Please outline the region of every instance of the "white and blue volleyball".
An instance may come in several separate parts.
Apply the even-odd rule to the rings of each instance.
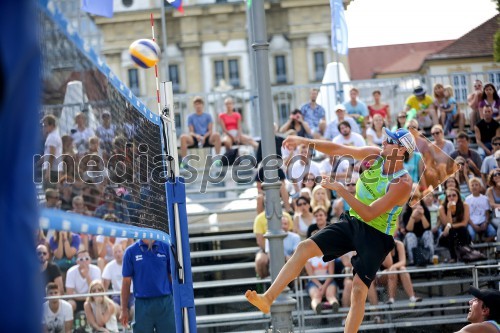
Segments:
[[[159,60],[161,52],[159,47],[153,40],[147,39],[140,39],[133,42],[129,47],[129,51],[131,58],[137,66],[144,68],[149,68],[155,65]]]

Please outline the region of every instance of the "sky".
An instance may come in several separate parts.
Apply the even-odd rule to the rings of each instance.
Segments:
[[[348,44],[350,48],[381,45],[455,39],[460,37],[497,14],[495,2],[488,0],[420,0],[416,1],[410,0],[352,0],[345,12],[348,29]]]

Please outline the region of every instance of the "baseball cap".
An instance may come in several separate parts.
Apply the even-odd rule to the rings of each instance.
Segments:
[[[416,143],[414,138],[413,136],[408,130],[401,128],[393,132],[386,128],[385,127],[385,131],[387,135],[387,136],[396,141],[402,146],[405,147],[410,154],[414,151],[416,147]]]
[[[482,301],[483,301],[484,305],[490,309],[490,319],[496,320],[500,320],[500,291],[491,289],[486,289],[480,290],[474,287],[470,287],[469,293]]]
[[[426,90],[421,86],[417,86],[414,90],[413,92],[415,96],[421,96],[426,94]]]
[[[110,116],[111,114],[109,110],[105,110],[102,112],[102,116],[106,115]]]
[[[335,107],[335,111],[340,110],[346,111],[346,109],[344,105],[342,104],[337,104]]]

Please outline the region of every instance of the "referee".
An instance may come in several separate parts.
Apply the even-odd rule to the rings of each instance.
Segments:
[[[169,251],[169,247],[166,243],[159,241],[145,239],[138,241],[127,248],[124,255],[122,269],[123,279],[121,291],[121,323],[126,328],[128,324],[128,316],[127,307],[131,283],[133,280],[133,291],[135,298],[135,319],[132,325],[134,333],[150,333],[154,332],[161,333],[175,332],[175,321],[170,270]]]

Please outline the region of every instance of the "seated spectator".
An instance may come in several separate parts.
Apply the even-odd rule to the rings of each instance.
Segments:
[[[332,176],[333,174],[332,175],[333,168],[337,160],[337,156],[333,155],[329,155],[328,157],[324,159],[319,163],[319,167],[321,176]]]
[[[76,164],[79,160],[74,152],[73,139],[70,135],[64,135],[61,137],[62,147],[62,153],[61,157],[64,164],[60,167],[60,178],[65,177],[74,178],[76,174]]]
[[[100,187],[95,184],[85,184],[82,190],[82,196],[84,200],[84,204],[87,208],[92,214],[92,216],[99,205],[99,201],[101,197],[102,196]]]
[[[445,193],[447,189],[455,189],[460,192],[460,185],[456,177],[450,177],[446,179],[446,180],[443,184],[443,193],[438,196],[438,199],[440,203],[444,202],[446,195],[446,193]],[[463,202],[464,201],[465,201],[466,196],[461,193],[460,196]]]
[[[312,196],[311,205],[313,212],[313,214],[317,207],[322,207],[325,211],[327,220],[330,221],[333,216],[333,210],[329,196],[327,191],[328,190],[323,187],[319,186],[316,186],[313,191]]]
[[[318,138],[322,137],[322,133],[326,130],[320,126],[325,119],[325,109],[320,105],[316,103],[317,98],[319,90],[314,88],[310,90],[310,101],[309,101],[301,106],[300,110],[306,123],[308,124],[314,138]]]
[[[44,281],[44,284],[51,283],[55,283],[59,289],[60,294],[63,295],[64,293],[63,280],[61,272],[58,266],[51,262],[50,261],[50,254],[46,245],[40,243],[36,249],[37,256],[40,262],[41,266],[41,273],[42,281]]]
[[[488,83],[484,85],[480,103],[479,104],[479,108],[484,111],[484,106],[489,104],[492,108],[493,114],[493,118],[498,121],[500,120],[500,98],[496,89],[495,85],[491,83]],[[484,118],[484,113],[480,115]]]
[[[60,192],[53,188],[47,188],[45,191],[45,201],[42,206],[43,207],[45,208],[60,209],[61,205],[61,203],[59,193]]]
[[[359,90],[353,87],[350,91],[350,100],[343,103],[346,109],[348,115],[356,120],[364,129],[369,118],[369,114],[368,109],[365,103],[359,100]]]
[[[327,126],[324,137],[327,140],[333,140],[333,138],[339,135],[339,131],[338,127],[341,122],[346,121],[350,124],[352,131],[361,135],[361,131],[356,121],[351,117],[346,115],[346,110],[345,105],[339,104],[335,106],[336,114],[336,119],[329,123]]]
[[[374,114],[372,121],[372,126],[367,128],[366,133],[366,141],[368,145],[381,147],[384,140],[385,140],[386,136],[384,128],[385,127],[384,118],[379,114]]]
[[[475,124],[474,129],[476,141],[479,147],[479,153],[483,156],[490,156],[493,150],[492,143],[492,138],[500,136],[500,123],[493,118],[493,111],[491,105],[487,104],[483,107],[483,118]]]
[[[463,196],[467,197],[471,193],[469,187],[469,180],[473,177],[475,177],[474,173],[471,170],[470,165],[474,162],[467,162],[463,157],[459,156],[455,160],[456,164],[460,167],[459,171],[455,173],[455,178],[459,185],[460,192]]]
[[[492,210],[493,218],[492,216],[491,222],[497,230],[497,241],[500,241],[500,169],[496,169],[492,170],[489,174],[487,183],[489,187],[486,192],[486,196],[488,197],[489,203]],[[497,254],[500,253],[500,245],[497,249]]]
[[[100,147],[103,152],[103,157],[106,162],[111,154],[113,141],[114,137],[115,138],[117,130],[116,125],[111,123],[111,112],[107,109],[103,111],[101,116],[102,122],[96,129],[95,134],[100,140]]]
[[[407,127],[407,121],[409,121],[408,116],[406,111],[401,111],[403,112],[399,112],[396,118],[396,123],[391,129],[391,131],[395,131],[400,128],[402,128],[406,129]]]
[[[57,299],[50,299],[43,303],[43,316],[42,318],[43,332],[71,333],[73,326],[73,311],[71,305],[67,301],[55,298]],[[54,282],[49,282],[46,287],[46,297],[54,297],[62,295],[58,286]]]
[[[60,193],[60,197],[61,205],[60,209],[65,211],[72,210],[73,190],[72,185],[73,181],[72,179],[65,176],[63,176],[63,178],[62,176],[58,185],[58,189]]]
[[[93,136],[89,138],[88,143],[89,148],[86,154],[93,154],[97,155],[102,158],[103,156],[102,150],[100,147],[100,141],[99,137],[95,136]]]
[[[449,135],[453,128],[454,124],[458,122],[460,133],[464,128],[465,119],[463,114],[458,108],[457,102],[454,97],[453,86],[449,85],[444,86],[443,97],[442,103],[438,105],[438,110],[440,113],[441,122],[444,126],[444,131],[445,135]]]
[[[71,130],[71,135],[76,151],[79,156],[83,156],[87,152],[89,148],[89,139],[95,135],[93,129],[86,127],[86,119],[84,113],[80,112],[75,117],[75,122],[76,128]]]
[[[490,205],[487,196],[480,193],[483,189],[480,178],[472,177],[469,181],[469,187],[471,191],[470,195],[466,197],[465,202],[470,206],[470,219],[467,228],[472,240],[476,241],[476,235],[485,242],[489,242],[493,241],[496,235],[496,231],[493,226],[489,223],[490,219]]]
[[[298,154],[291,154],[284,160],[284,164],[286,167],[286,174],[289,181],[293,184],[295,194],[298,198],[298,193],[300,192],[301,184],[304,179],[306,175],[312,174],[314,177],[318,177],[321,175],[320,171],[319,164],[312,160],[312,148],[305,145],[300,145],[296,148],[298,149]]]
[[[255,260],[255,269],[257,274],[260,278],[264,278],[269,276],[269,257],[265,250],[265,240],[264,235],[268,229],[268,222],[265,215],[265,211],[256,216],[253,227],[253,233],[255,234],[257,245],[259,246],[259,250],[256,255]],[[283,212],[282,216],[288,219],[289,225],[289,230],[293,230],[293,221],[291,217],[287,212]]]
[[[308,188],[311,192],[311,194],[313,190],[316,185],[316,176],[312,173],[308,173],[303,179],[301,189],[304,188]]]
[[[440,236],[438,242],[439,246],[446,247],[449,251],[453,261],[457,261],[457,254],[455,248],[458,246],[462,246],[470,244],[470,236],[467,230],[468,222],[470,218],[470,213],[468,204],[463,202],[460,196],[460,191],[451,188],[446,190],[446,196],[444,201],[439,210],[439,217],[443,232]]]
[[[420,241],[423,245],[423,246],[430,249],[432,256],[434,252],[434,240],[431,228],[431,216],[429,211],[422,199],[420,192],[415,191],[409,202],[405,206],[401,216],[401,223],[400,230],[404,237],[404,244],[406,247],[409,265],[414,265],[414,251],[418,246]]]
[[[433,98],[426,94],[426,91],[423,87],[419,86],[414,89],[413,94],[406,100],[406,104],[405,111],[408,112],[411,110],[416,113],[416,119],[420,125],[425,131],[429,131],[431,127],[435,124],[439,123],[433,103]]]
[[[323,298],[325,298],[334,313],[338,312],[339,304],[337,297],[337,286],[333,278],[334,277],[318,277],[324,275],[333,275],[334,271],[334,261],[324,262],[322,256],[311,257],[306,263],[305,267],[307,274],[312,278],[308,281],[307,286],[308,293],[311,299],[311,307],[315,312],[317,314],[321,314],[322,310],[324,307]]]
[[[359,134],[352,131],[349,122],[345,121],[339,123],[338,128],[340,134],[333,138],[332,142],[343,145],[359,147],[362,147],[366,145],[364,138]]]
[[[87,216],[91,216],[92,214],[87,208],[85,205],[84,200],[82,196],[79,195],[72,198],[72,210],[67,211],[70,212],[78,214]]]
[[[406,156],[405,155],[404,163],[404,167],[408,172],[414,184],[418,184],[418,189],[421,190],[427,188],[426,178],[424,176],[424,172],[425,168],[422,155],[418,152],[414,152]]]
[[[282,231],[286,233],[286,235],[283,239],[283,248],[284,252],[285,262],[289,260],[295,251],[297,247],[300,242],[300,236],[294,232],[290,231],[291,227],[290,222],[287,216],[283,215],[281,219],[281,227]],[[267,238],[265,241],[265,252],[269,255],[270,247],[269,241]]]
[[[435,187],[442,183],[442,181],[446,179],[447,175],[451,174],[452,168],[452,164],[449,155],[455,150],[454,146],[452,142],[444,139],[444,133],[443,129],[441,125],[437,124],[431,128],[431,132],[434,142],[429,142],[428,144],[430,152],[432,156],[432,161],[426,161],[431,163],[430,165],[426,165],[427,168],[436,169],[436,176],[433,180],[429,185]]]
[[[383,103],[380,100],[381,96],[381,92],[378,90],[376,90],[372,92],[374,102],[375,103],[369,106],[368,107],[369,114],[372,119],[377,115],[377,114],[381,116],[388,127],[391,123],[390,108],[389,104]]]
[[[54,256],[54,261],[61,270],[62,272],[66,272],[68,269],[74,265],[76,260],[75,255],[77,254],[80,244],[81,240],[79,235],[68,231],[55,231],[54,235],[50,238],[49,242],[51,250]]]
[[[101,235],[96,235],[95,242],[97,246],[97,262],[98,266],[102,272],[106,264],[113,260],[114,257],[113,252],[113,248],[115,244],[120,244],[124,250],[127,246],[128,238],[113,237],[109,237]],[[118,218],[113,214],[107,214],[103,216],[103,220],[113,222],[119,222]]]
[[[204,101],[200,96],[196,96],[193,101],[195,112],[189,115],[187,120],[189,131],[190,132],[180,135],[181,157],[184,158],[187,154],[187,148],[210,147],[215,147],[215,153],[220,155],[221,141],[220,134],[214,131],[212,116],[208,113],[204,112]]]
[[[472,287],[469,292],[475,297],[469,301],[470,308],[466,319],[471,323],[463,328],[457,333],[498,333],[500,330],[500,291],[496,290],[481,290]]]
[[[388,294],[388,299],[387,304],[394,304],[398,281],[400,280],[404,290],[409,297],[409,301],[412,303],[419,302],[423,299],[416,297],[413,287],[410,275],[406,269],[406,258],[405,247],[403,242],[395,239],[395,246],[387,256],[382,264],[384,270],[382,271],[391,272],[398,271],[402,273],[377,276],[377,283],[387,284]]]
[[[97,266],[90,263],[91,259],[88,250],[80,250],[77,255],[77,264],[69,269],[66,276],[66,281],[65,283],[67,295],[84,294],[89,293],[89,287],[92,281],[101,279],[101,271]],[[86,299],[84,296],[78,296],[69,300],[74,312],[84,311],[84,303]]]
[[[482,160],[479,154],[475,150],[470,149],[469,144],[470,140],[467,134],[463,132],[458,133],[456,138],[457,150],[456,150],[450,154],[450,158],[456,159],[457,156],[461,156],[466,160],[468,167],[472,172],[475,176],[479,177],[481,176],[480,169],[482,165]]]
[[[418,132],[419,124],[416,119],[411,119],[408,123],[408,129],[412,129],[415,134],[415,140],[417,147],[416,151],[421,154],[422,160],[424,166],[433,166],[434,162],[430,147],[429,146],[429,142],[427,138],[420,132]],[[437,171],[433,168],[428,167],[424,168],[425,184],[436,186],[439,184]]]
[[[108,332],[119,333],[116,315],[117,309],[114,303],[106,295],[101,295],[99,296],[88,296],[84,304],[85,314],[88,322],[94,331],[99,332]],[[92,294],[95,293],[104,293],[104,288],[100,280],[93,280],[90,285],[88,292]]]
[[[111,283],[113,292],[121,292],[122,286],[123,277],[122,273],[123,255],[124,251],[123,244],[117,243],[113,247],[113,255],[114,259],[107,264],[104,269],[102,273],[102,279],[104,290],[108,291]],[[134,304],[134,297],[132,291],[129,296],[127,308],[129,312],[129,318],[133,318]],[[115,304],[120,305],[121,301],[120,294],[112,295],[112,299]]]
[[[422,194],[423,198],[422,200],[425,205],[429,211],[430,215],[431,230],[434,236],[438,234],[438,218],[439,206],[440,204],[436,194],[434,194],[434,189],[430,185],[428,189],[424,190]]]
[[[307,231],[310,225],[315,223],[315,219],[312,213],[312,209],[310,203],[310,199],[300,196],[296,201],[295,205],[296,209],[295,210],[294,221],[293,225],[294,225],[293,231],[301,237],[301,239],[305,239],[307,235]]]
[[[492,146],[493,150],[491,155],[486,157],[483,161],[481,168],[481,173],[482,179],[484,184],[487,184],[487,179],[490,172],[500,166],[500,136],[495,136],[492,140]]]
[[[258,149],[258,143],[252,139],[252,137],[243,134],[241,126],[241,113],[234,111],[234,104],[233,99],[229,97],[224,100],[224,102],[226,109],[226,113],[220,113],[219,116],[220,123],[224,137],[223,136],[222,142],[228,151],[234,143],[235,144],[251,145],[254,149]]]
[[[327,219],[327,211],[325,207],[323,206],[317,206],[317,207],[313,209],[313,214],[315,219],[315,223],[311,224],[308,228],[307,233],[307,238],[309,238],[315,233],[325,228],[329,223]]]
[[[117,217],[119,222],[124,223],[130,223],[130,219],[127,207],[121,198],[117,196],[116,191],[111,186],[107,186],[104,191],[103,197],[104,203],[95,209],[94,216],[102,219],[105,215],[109,214],[113,214]]]
[[[482,81],[477,79],[476,79],[474,83],[474,91],[470,94],[468,95],[467,100],[468,105],[471,109],[472,111],[470,114],[470,124],[476,124],[482,117],[481,113],[479,109],[479,105],[482,99],[483,91]]]
[[[288,120],[280,127],[279,132],[286,136],[291,135],[295,135],[308,138],[312,138],[312,132],[307,123],[304,119],[302,113],[299,109],[292,110],[292,112]]]
[[[335,200],[333,205],[334,215],[338,218],[343,213],[345,213],[349,211],[350,207],[348,203],[341,197]],[[345,186],[349,193],[350,193],[354,196],[356,192],[356,183],[358,179],[358,177],[357,176],[353,176],[350,181],[345,184]]]

